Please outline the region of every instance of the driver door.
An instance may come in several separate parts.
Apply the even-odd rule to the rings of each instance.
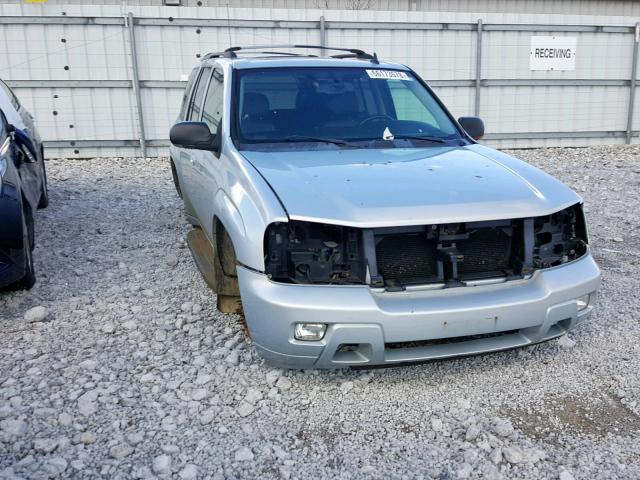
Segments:
[[[198,195],[198,175],[194,167],[199,151],[190,149],[180,148],[177,160],[177,167],[182,174],[181,188],[182,192],[192,211],[201,223],[204,223],[204,219],[200,217],[196,206]],[[211,73],[211,67],[202,67],[194,89],[192,100],[188,109],[184,120],[189,121],[200,121],[202,116],[202,106],[204,101],[204,97]]]
[[[221,159],[212,152],[205,150],[193,150],[192,154],[194,175],[194,189],[192,203],[198,217],[202,223],[202,228],[213,238],[214,199],[221,181],[222,165]],[[212,133],[221,132],[221,126],[223,111],[224,87],[224,77],[221,68],[215,68],[210,79],[203,103],[201,121],[205,122]]]

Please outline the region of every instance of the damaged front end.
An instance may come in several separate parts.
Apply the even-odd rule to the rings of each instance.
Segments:
[[[362,233],[360,229],[306,222],[292,221],[292,222],[271,224],[265,236],[265,257],[266,273],[275,281],[292,283],[347,284],[366,284],[366,264],[363,252]]]
[[[434,288],[455,287],[525,278],[531,275],[534,271],[568,263],[584,255],[587,250],[587,235],[582,206],[577,204],[553,214],[538,217],[462,223],[367,229],[362,229],[298,221],[275,223],[269,226],[265,235],[265,271],[273,281],[286,283],[347,285],[364,284],[392,291],[414,286],[426,285]]]

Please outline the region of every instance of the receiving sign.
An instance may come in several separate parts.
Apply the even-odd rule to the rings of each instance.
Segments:
[[[542,36],[531,36],[530,61],[530,70],[556,71],[555,70],[571,71],[575,70],[576,46],[576,37]]]

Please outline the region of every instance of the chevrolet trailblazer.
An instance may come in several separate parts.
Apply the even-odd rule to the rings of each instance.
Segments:
[[[353,49],[321,49],[319,56],[309,55],[310,46],[234,48],[206,55],[191,73],[178,121],[171,129],[171,166],[176,186],[194,229],[187,238],[199,270],[216,293],[219,310],[243,313],[254,345],[270,363],[291,368],[332,368],[350,366],[387,365],[496,351],[533,344],[560,336],[582,323],[592,310],[601,274],[590,252],[581,198],[558,180],[520,160],[477,143],[485,131],[482,121],[474,116],[454,119],[427,84],[407,66],[379,61],[376,55]]]

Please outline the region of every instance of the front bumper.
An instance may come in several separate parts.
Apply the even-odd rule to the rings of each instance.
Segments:
[[[257,349],[270,363],[287,368],[335,368],[423,361],[503,350],[533,344],[557,337],[572,329],[591,313],[596,292],[600,283],[600,270],[588,252],[575,262],[535,272],[531,278],[495,284],[433,290],[425,289],[397,292],[388,292],[363,286],[298,285],[272,282],[263,274],[241,267],[237,268],[244,312],[252,339]],[[322,341],[310,342],[294,340],[294,325],[299,322],[328,323],[327,331]],[[579,312],[576,298],[592,293],[590,304]]]

